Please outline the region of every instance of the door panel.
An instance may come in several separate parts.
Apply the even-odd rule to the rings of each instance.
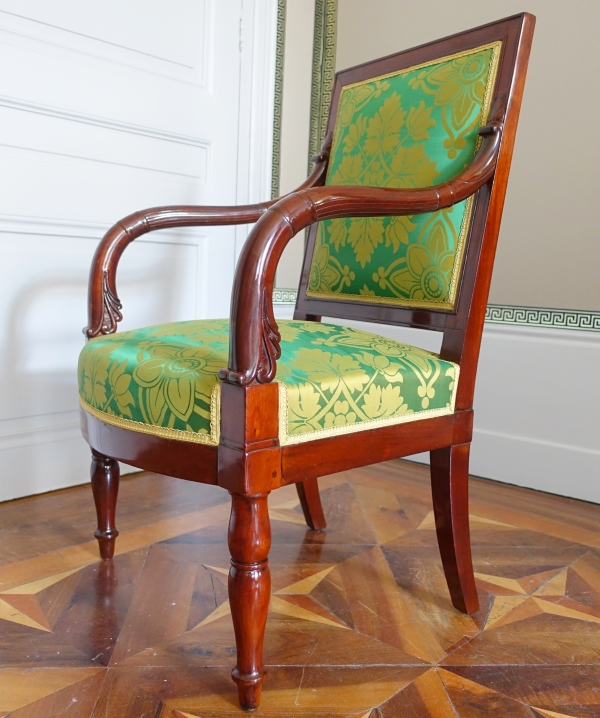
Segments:
[[[89,451],[79,434],[75,372],[86,316],[87,275],[96,244],[108,227],[123,216],[141,208],[167,204],[235,204],[238,181],[238,125],[240,121],[240,41],[242,0],[172,0],[168,4],[134,0],[0,0],[0,160],[0,370],[0,500],[86,481]],[[235,256],[235,228],[224,227],[154,233],[134,243],[125,254],[119,268],[118,287],[125,313],[124,328],[198,317],[227,315]]]

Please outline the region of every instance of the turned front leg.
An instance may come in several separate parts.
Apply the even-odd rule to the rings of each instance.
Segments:
[[[114,556],[115,541],[119,533],[115,525],[115,518],[120,472],[118,462],[113,459],[92,451],[91,480],[98,522],[98,527],[94,534],[98,541],[101,559],[110,559]]]
[[[232,493],[232,507],[228,538],[229,549],[232,557],[228,583],[230,603],[237,648],[237,664],[231,674],[238,687],[240,706],[246,710],[255,710],[259,706],[262,683],[266,674],[263,663],[263,643],[271,590],[271,582],[268,558],[271,541],[271,532],[267,501],[268,493],[249,496],[241,496]]]

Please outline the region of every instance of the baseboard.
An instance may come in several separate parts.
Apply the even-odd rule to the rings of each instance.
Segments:
[[[600,452],[576,446],[475,428],[473,438],[470,463],[470,475],[532,489],[600,504]],[[406,457],[411,461],[429,465],[429,453],[424,453]]]
[[[471,474],[547,492],[593,502],[600,503],[600,452],[560,443],[509,435],[477,428],[474,433],[471,457]]]
[[[64,437],[60,439],[48,435],[46,442],[41,434],[37,439],[35,448],[31,443],[14,443],[3,450],[0,457],[2,465],[2,480],[0,484],[0,502],[43,493],[86,483],[89,479],[90,452],[88,446],[80,436]]]
[[[597,377],[600,364],[600,332],[591,330],[546,328],[529,324],[525,325],[486,322],[482,343],[475,399],[475,427],[471,457],[471,473],[482,477],[588,501],[600,503],[600,382]],[[376,332],[394,339],[435,351],[439,350],[441,337],[439,333],[397,327],[327,319],[332,322],[343,323]],[[428,463],[428,454],[410,456],[411,460]],[[279,307],[278,316],[286,319],[287,307]]]

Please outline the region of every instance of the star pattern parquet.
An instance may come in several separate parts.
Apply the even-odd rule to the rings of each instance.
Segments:
[[[273,591],[264,650],[269,673],[259,714],[271,718],[600,718],[600,507],[479,480],[472,480],[472,540],[481,611],[470,618],[451,607],[437,548],[426,467],[398,461],[320,479],[328,526],[326,533],[307,530],[293,486],[271,494]],[[151,475],[137,475],[123,481],[119,505],[120,533],[114,562],[98,562],[95,541],[88,540],[95,518],[89,486],[0,506],[0,718],[224,718],[242,715],[229,674],[236,654],[227,596],[228,551],[225,540],[230,501],[223,490]]]

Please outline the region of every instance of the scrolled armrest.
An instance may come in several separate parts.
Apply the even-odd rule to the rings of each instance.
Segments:
[[[115,332],[118,322],[122,320],[122,305],[118,297],[116,286],[116,275],[118,263],[126,247],[135,239],[149,232],[167,228],[240,224],[256,222],[277,200],[272,200],[264,203],[233,207],[170,206],[147,209],[130,215],[118,222],[105,234],[96,251],[91,265],[88,293],[88,326],[83,330],[87,338]],[[327,135],[319,154],[312,159],[316,162],[314,170],[297,191],[324,183],[332,140],[331,135]]]
[[[350,186],[325,186],[296,192],[282,199],[267,210],[250,233],[238,262],[232,296],[229,368],[220,371],[220,378],[234,384],[268,383],[275,378],[276,362],[280,355],[280,337],[273,312],[272,295],[276,267],[286,245],[294,235],[315,222],[327,219],[366,216],[395,216],[430,212],[451,206],[469,197],[493,177],[501,141],[503,112],[492,113],[492,121],[478,132],[484,137],[480,149],[473,161],[464,171],[453,179],[442,184],[421,189],[396,189]]]
[[[160,229],[208,225],[220,225],[250,223],[259,219],[272,203],[266,203],[241,207],[206,207],[184,206],[158,207],[137,212],[126,217],[116,224],[105,234],[98,247],[94,256],[90,272],[88,296],[89,325],[83,332],[89,338],[116,331],[117,324],[122,318],[122,306],[117,294],[116,285],[116,273],[119,260],[126,247],[135,239],[149,232]]]

